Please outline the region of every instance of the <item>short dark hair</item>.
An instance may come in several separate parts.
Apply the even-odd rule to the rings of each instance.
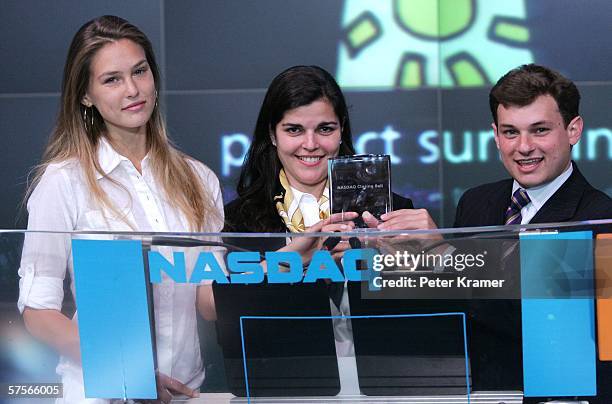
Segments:
[[[494,122],[497,126],[497,109],[500,104],[505,107],[514,106],[522,107],[531,104],[538,96],[549,95],[555,99],[566,128],[579,113],[580,94],[574,83],[557,72],[546,67],[534,64],[526,64],[512,70],[502,76],[491,90],[489,96],[489,103]]]
[[[237,188],[237,192],[241,202],[240,209],[248,214],[244,217],[254,217],[254,231],[285,231],[285,227],[274,205],[274,198],[282,189],[279,179],[279,173],[282,165],[278,157],[276,148],[272,143],[271,135],[287,111],[310,104],[318,100],[327,100],[332,106],[341,126],[341,142],[338,155],[354,155],[351,128],[346,101],[339,86],[331,74],[318,66],[294,66],[283,71],[272,80],[262,103],[254,131],[252,142],[244,161]]]

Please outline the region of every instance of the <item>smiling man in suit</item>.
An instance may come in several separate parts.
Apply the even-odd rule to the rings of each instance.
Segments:
[[[489,98],[496,144],[505,167],[512,178],[475,187],[465,192],[459,201],[455,221],[455,227],[561,222],[612,218],[612,199],[590,185],[571,160],[571,149],[582,137],[583,121],[579,113],[580,94],[574,83],[552,70],[542,66],[530,64],[521,66],[504,75],[491,90]]]
[[[571,160],[571,150],[580,140],[584,123],[579,113],[580,94],[574,83],[552,70],[542,66],[531,64],[521,66],[505,74],[492,89],[489,96],[495,140],[502,161],[511,178],[475,187],[465,192],[459,201],[455,219],[455,227],[462,227],[562,222],[612,218],[612,199],[590,185]],[[523,390],[521,327],[521,300],[472,300],[469,325],[473,383],[476,390]],[[505,246],[510,253],[502,252],[502,267],[510,268],[518,266],[518,251],[511,247]],[[598,376],[599,380],[610,371],[600,363]],[[539,399],[528,398],[525,402],[538,402]]]

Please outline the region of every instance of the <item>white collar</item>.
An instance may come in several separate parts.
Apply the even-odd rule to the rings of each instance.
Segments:
[[[322,211],[329,210],[329,201],[322,205],[319,205],[319,201],[311,194],[302,192],[292,187],[290,188],[293,193],[293,201],[287,212],[290,218],[298,209],[301,212],[304,225],[309,227],[321,220],[320,213]],[[328,189],[326,188],[322,194],[328,196]]]
[[[106,138],[102,136],[100,137],[97,151],[98,162],[103,173],[107,175],[117,168],[123,161],[133,165],[131,161],[126,157],[120,154],[114,149]],[[104,177],[104,175],[96,171],[96,179],[99,180]],[[147,159],[148,161],[148,152],[142,161],[143,168]]]
[[[293,200],[297,202],[299,205],[299,203],[304,196],[309,196],[313,198],[314,200],[318,202],[318,199],[313,195],[312,194],[303,192],[298,190],[292,186],[290,186],[293,196]],[[329,199],[329,188],[325,187],[323,191],[323,195],[328,197]]]
[[[535,209],[539,210],[546,202],[565,182],[569,178],[573,171],[573,166],[570,161],[568,168],[560,175],[548,183],[530,188],[526,188],[527,193]],[[513,180],[512,195],[518,189],[523,187],[515,180]]]

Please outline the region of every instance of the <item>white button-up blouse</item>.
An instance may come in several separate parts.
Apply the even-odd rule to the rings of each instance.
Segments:
[[[98,175],[97,180],[109,199],[123,214],[133,228],[115,214],[101,210],[99,205],[93,200],[82,169],[77,161],[68,161],[49,165],[28,201],[28,230],[70,231],[87,230],[162,232],[186,232],[190,229],[182,213],[173,206],[153,176],[148,156],[142,160],[142,175],[128,159],[116,152],[106,140],[101,139],[98,149],[98,158],[102,170],[107,176]],[[196,286],[191,284],[178,284],[165,277],[160,284],[153,287],[158,367],[159,371],[179,380],[197,390],[204,379],[198,339],[196,317]],[[71,289],[74,296],[73,265],[71,255],[71,237],[67,235],[28,233],[25,238],[20,269],[20,292],[18,306],[21,312],[25,307],[61,310],[64,295],[63,280],[68,269],[71,281]],[[209,168],[194,159],[192,164],[217,211],[210,215],[203,232],[220,232],[223,226],[223,203],[218,178]],[[62,357],[57,370],[60,375],[79,374],[81,367]]]

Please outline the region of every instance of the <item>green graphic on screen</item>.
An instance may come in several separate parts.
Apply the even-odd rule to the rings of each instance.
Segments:
[[[503,2],[482,0],[346,0],[342,18],[343,36],[339,48],[337,79],[343,87],[414,88],[426,86],[461,87],[484,86],[490,85],[509,70],[521,64],[534,62],[530,46],[530,33],[525,21],[525,0],[507,0]]]

